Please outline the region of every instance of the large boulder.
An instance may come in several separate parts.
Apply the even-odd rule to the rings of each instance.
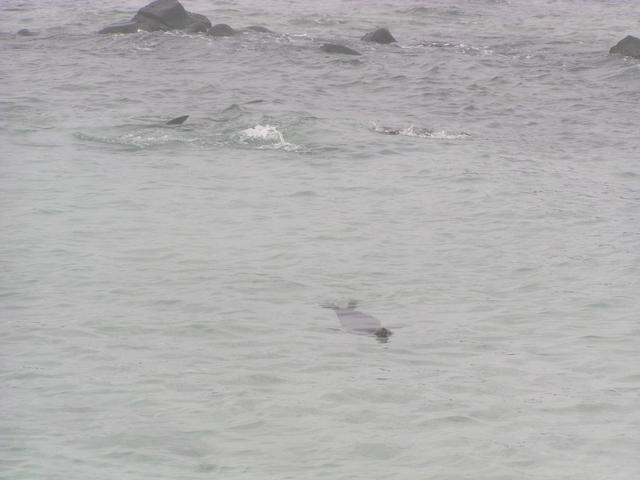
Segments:
[[[178,0],[155,0],[139,10],[130,22],[108,26],[99,31],[99,33],[132,33],[138,30],[155,31],[184,30],[190,32],[205,32],[211,27],[211,23],[206,16],[186,11]]]
[[[630,35],[629,35],[623,39],[610,49],[609,54],[619,54],[636,58],[640,58],[640,38]]]
[[[151,3],[141,8],[131,21],[138,22],[139,29],[150,31],[154,31],[161,30],[165,31],[170,30],[181,30],[185,29],[194,23],[198,23],[209,22],[209,28],[211,25],[209,21],[204,15],[193,14],[185,10],[181,3],[176,0],[156,0]]]
[[[375,30],[364,35],[361,39],[365,41],[373,42],[383,44],[387,44],[392,43],[397,41],[392,35],[388,29],[384,28],[380,28]]]

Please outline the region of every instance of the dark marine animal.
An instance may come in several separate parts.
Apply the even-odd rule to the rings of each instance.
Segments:
[[[184,123],[189,117],[189,115],[182,115],[184,116],[177,117],[172,119],[165,123],[167,125],[180,125]]]
[[[321,307],[334,310],[343,328],[351,333],[363,335],[373,335],[379,338],[387,338],[393,334],[389,329],[382,327],[381,323],[377,318],[359,311],[355,310],[356,303],[352,301],[346,308],[342,308],[334,304],[322,304]]]

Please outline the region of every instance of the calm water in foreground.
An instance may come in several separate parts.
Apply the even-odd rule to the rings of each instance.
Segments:
[[[96,35],[101,26],[129,19],[145,2],[5,0],[0,7],[0,315],[0,477],[8,479],[163,479],[632,480],[640,477],[640,61],[608,54],[608,49],[627,34],[640,35],[640,12],[636,1],[577,1],[418,0],[296,2],[281,0],[184,1],[185,8],[231,26],[265,25],[276,33],[219,38],[171,33]],[[352,301],[395,332],[387,343],[342,331],[334,313],[318,305]],[[361,35],[380,25],[388,26],[399,43],[385,46],[360,42]],[[325,54],[318,49],[325,42],[343,43],[364,53],[358,57]],[[167,119],[190,114],[183,127],[162,126]],[[22,27],[39,33],[31,38],[14,35]]]

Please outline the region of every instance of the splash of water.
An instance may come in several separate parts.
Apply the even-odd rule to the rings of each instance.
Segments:
[[[237,138],[240,143],[251,144],[255,144],[259,146],[259,148],[275,148],[290,151],[297,150],[298,146],[290,143],[285,140],[283,134],[275,126],[259,124],[253,127],[243,130],[238,134]]]

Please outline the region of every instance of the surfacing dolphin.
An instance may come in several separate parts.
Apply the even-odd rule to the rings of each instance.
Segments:
[[[334,304],[322,304],[321,307],[334,310],[343,328],[351,333],[365,335],[374,335],[379,339],[386,339],[393,334],[389,329],[382,327],[381,323],[377,318],[359,311],[355,310],[356,302],[350,301],[346,308],[342,308]]]

